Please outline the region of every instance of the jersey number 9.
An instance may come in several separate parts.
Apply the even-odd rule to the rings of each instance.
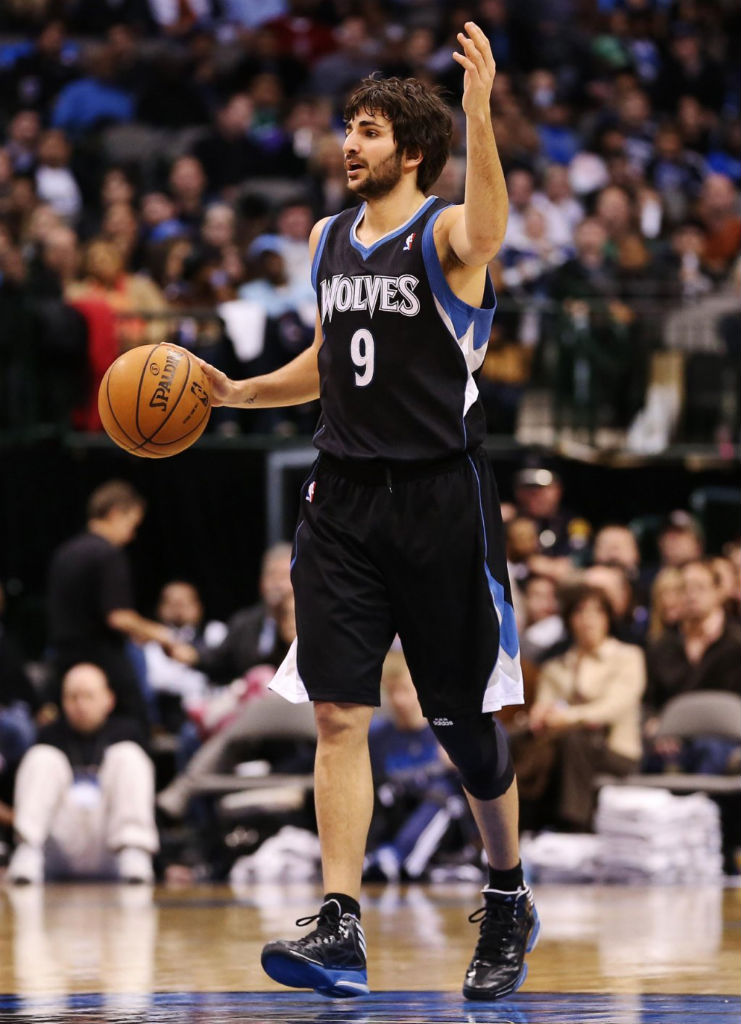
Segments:
[[[359,329],[353,334],[350,344],[350,351],[352,362],[359,372],[355,373],[355,385],[359,387],[365,387],[371,382],[374,372],[374,364],[375,348],[373,336],[367,329]]]

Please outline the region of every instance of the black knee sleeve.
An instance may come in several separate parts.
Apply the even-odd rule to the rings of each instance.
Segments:
[[[446,725],[430,723],[433,731],[459,772],[466,790],[474,797],[481,800],[489,800],[500,796],[513,784],[514,770],[506,733],[498,721],[489,713],[464,717]]]

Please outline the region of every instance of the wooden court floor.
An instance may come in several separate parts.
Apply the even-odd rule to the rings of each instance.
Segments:
[[[258,952],[269,938],[295,934],[294,918],[314,911],[319,891],[312,885],[292,884],[243,887],[149,888],[108,885],[62,885],[0,889],[0,1021],[91,1024],[265,1022],[341,1024],[456,1022],[463,1024],[556,1024],[738,1024],[740,1017],[741,890],[737,888],[540,886],[535,890],[543,927],[540,942],[529,958],[530,974],[521,991],[504,1001],[478,1004],[462,1000],[459,986],[477,934],[466,918],[479,904],[478,888],[469,884],[367,888],[363,917],[369,945],[369,975],[374,994],[364,999],[336,1001],[275,986],[261,971]]]

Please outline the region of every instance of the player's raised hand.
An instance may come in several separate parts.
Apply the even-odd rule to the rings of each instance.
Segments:
[[[482,29],[470,20],[464,24],[465,31],[456,35],[464,53],[454,52],[453,57],[464,69],[464,89],[462,101],[463,109],[467,116],[489,113],[491,91],[496,72],[496,67],[489,42]]]

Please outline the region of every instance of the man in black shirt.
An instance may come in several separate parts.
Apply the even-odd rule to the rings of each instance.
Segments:
[[[81,663],[69,669],[63,680],[61,718],[41,729],[37,741],[20,761],[15,792],[15,828],[19,841],[10,864],[9,877],[15,883],[41,882],[46,874],[81,876],[116,876],[126,881],[151,882],[153,878],[151,855],[159,848],[154,818],[154,768],[143,747],[144,737],[138,721],[113,714],[116,700],[103,671],[93,664]]]
[[[130,566],[123,549],[133,538],[144,514],[145,501],[127,482],[110,481],[95,489],[88,502],[86,530],[63,544],[54,554],[50,570],[48,592],[49,629],[53,668],[57,683],[71,666],[83,661],[99,665],[107,675],[120,713],[133,716],[146,723],[147,711],[139,680],[126,651],[126,640],[159,642],[166,649],[173,647],[176,638],[166,626],[144,618],[135,611]]]

